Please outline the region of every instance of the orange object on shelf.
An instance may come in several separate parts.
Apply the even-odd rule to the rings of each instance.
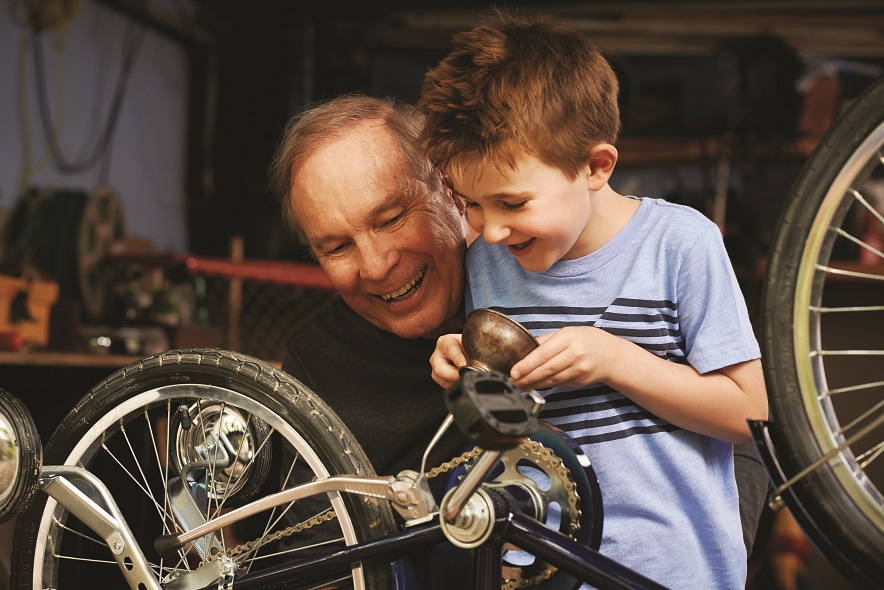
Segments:
[[[48,342],[50,309],[58,297],[59,288],[57,282],[44,280],[30,281],[13,277],[0,275],[0,331],[14,331],[20,334],[23,345],[45,346]]]

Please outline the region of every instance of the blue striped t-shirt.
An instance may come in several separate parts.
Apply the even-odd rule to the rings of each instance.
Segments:
[[[761,356],[745,305],[718,228],[696,210],[661,200],[645,198],[628,224],[603,247],[579,259],[559,261],[540,274],[524,270],[503,245],[490,245],[479,237],[467,251],[467,311],[487,306],[508,314],[538,336],[566,326],[593,326],[630,341],[671,362],[688,363],[702,374]],[[542,392],[547,401],[540,416],[571,434],[592,462],[600,483],[604,508],[602,553],[664,585],[676,589],[743,589],[746,576],[746,553],[742,537],[731,444],[676,427],[650,413],[608,386],[596,384],[582,389],[555,388]]]

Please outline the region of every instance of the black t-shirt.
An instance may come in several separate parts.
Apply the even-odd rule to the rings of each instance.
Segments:
[[[429,359],[435,347],[436,339],[406,339],[375,327],[348,307],[339,296],[323,306],[307,325],[289,338],[282,368],[320,396],[336,413],[355,436],[379,475],[395,475],[403,469],[419,470],[424,451],[447,414],[442,397],[443,389],[432,380]],[[461,452],[466,443],[453,425],[430,457],[427,467],[431,468]]]

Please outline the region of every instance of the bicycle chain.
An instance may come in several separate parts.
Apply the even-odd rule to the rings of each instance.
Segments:
[[[579,500],[574,483],[569,470],[565,467],[561,459],[550,450],[537,441],[525,440],[519,446],[527,454],[533,455],[533,460],[540,466],[550,470],[562,479],[568,493],[571,518],[568,534],[574,538],[580,525],[579,520],[580,515]],[[331,509],[302,522],[264,537],[241,544],[214,555],[208,556],[199,567],[203,566],[225,556],[232,559],[266,545],[335,519],[337,514]],[[476,458],[482,453],[482,449],[474,448],[425,472],[429,479],[450,471]],[[556,572],[556,568],[547,564],[543,571],[527,579],[516,579],[510,578],[503,581],[501,590],[512,590],[537,584],[548,579]]]

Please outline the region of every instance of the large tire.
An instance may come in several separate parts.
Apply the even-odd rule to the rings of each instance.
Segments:
[[[870,250],[850,237],[862,238],[870,224],[883,224],[884,193],[876,214],[874,191],[884,190],[884,78],[869,88],[836,122],[806,164],[789,195],[772,248],[763,301],[763,339],[766,377],[770,393],[771,419],[784,447],[775,451],[786,478],[792,478],[882,416],[884,406],[884,260],[880,245]],[[799,481],[791,488],[798,505],[790,506],[812,540],[845,575],[863,587],[880,587],[884,580],[884,470],[884,455],[874,462],[884,439],[884,427],[880,424]],[[878,261],[867,266],[842,262],[844,257],[862,252]]]
[[[209,512],[235,492],[242,503],[248,494],[276,492],[292,483],[284,483],[292,461],[280,462],[284,447],[294,449],[309,478],[341,474],[374,475],[373,468],[351,433],[323,402],[295,379],[261,361],[236,353],[213,350],[170,351],[136,362],[116,372],[83,398],[60,425],[44,449],[45,465],[83,465],[107,485],[149,562],[160,564],[157,579],[165,578],[177,569],[193,568],[201,560],[193,548],[178,560],[159,561],[153,551],[153,541],[169,530],[162,525],[170,520],[164,482],[176,475],[177,434],[183,440],[222,417],[234,426],[219,422],[218,428],[244,432],[254,424],[248,436],[239,435],[237,456],[250,447],[257,463],[248,463],[244,470],[248,485],[239,485],[239,475],[222,480],[208,469]],[[13,548],[12,588],[23,590],[35,588],[124,588],[126,583],[105,545],[82,541],[81,532],[96,537],[52,499],[41,493],[19,521]],[[392,514],[387,504],[348,494],[329,494],[320,510],[332,508],[338,516],[312,532],[333,529],[333,538],[343,537],[346,544],[376,538],[396,530]],[[278,520],[284,506],[220,535],[225,549],[265,536],[292,523]],[[387,588],[391,585],[389,561],[368,562],[354,572],[356,587]],[[261,560],[239,564],[253,573],[276,561],[266,558],[272,544],[260,551]],[[273,445],[272,472],[265,438]],[[105,563],[87,562],[69,558],[103,559]],[[298,533],[286,540],[297,545]]]

